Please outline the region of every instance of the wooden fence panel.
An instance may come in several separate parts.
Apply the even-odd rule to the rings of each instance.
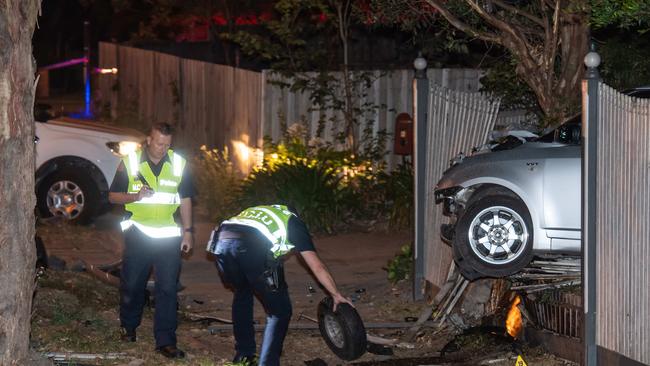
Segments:
[[[197,147],[201,145],[209,145],[213,136],[207,136],[207,117],[205,101],[206,92],[205,77],[204,78],[205,71],[204,62],[186,59],[183,59],[181,63],[183,99],[182,122],[178,136],[182,144]]]
[[[154,85],[153,92],[153,101],[154,105],[151,117],[152,122],[163,122],[178,123],[182,106],[181,103],[180,67],[181,59],[177,57],[161,53],[154,53],[153,58],[154,58],[153,71],[155,75],[153,81]]]
[[[262,78],[260,73],[236,69],[226,66],[179,58],[174,56],[107,43],[100,43],[100,67],[118,67],[117,76],[104,76],[98,81],[97,105],[110,107],[113,118],[122,118],[132,127],[144,130],[154,122],[165,121],[176,124],[175,146],[184,149],[197,149],[202,145],[221,149],[233,139],[244,141],[246,146],[240,148],[242,157],[248,153],[248,147],[260,147],[262,140],[261,128]],[[243,163],[237,165],[250,167],[250,160]]]
[[[324,141],[334,142],[335,131],[332,127],[332,119],[343,120],[341,112],[314,109],[308,93],[293,92],[268,82],[272,80],[287,81],[268,71],[260,73],[232,68],[108,43],[100,43],[100,66],[119,68],[118,76],[105,76],[100,79],[98,105],[110,106],[112,117],[137,118],[133,127],[143,129],[158,121],[176,121],[178,130],[175,143],[179,147],[196,148],[204,144],[211,148],[222,148],[229,145],[232,153],[236,149],[231,141],[238,141],[249,147],[261,147],[263,136],[268,135],[276,142],[289,126],[297,122],[305,123],[308,141],[317,135],[320,120],[329,121],[320,135]],[[410,70],[370,71],[372,81],[362,92],[365,96],[356,101],[356,108],[366,104],[378,106],[363,115],[355,133],[358,139],[368,123],[373,137],[383,130],[390,134],[394,133],[395,117],[402,112],[412,114],[413,107],[412,82],[414,73]],[[481,71],[470,69],[429,69],[427,74],[432,83],[460,91],[473,92],[479,90]],[[389,170],[397,165],[403,157],[389,154],[386,159]],[[387,139],[385,149],[392,150],[392,138]],[[248,153],[238,144],[241,155]],[[341,73],[335,73],[335,77],[341,78]]]
[[[99,109],[99,113],[103,113],[108,112],[111,118],[115,118],[116,116],[117,100],[118,94],[116,90],[116,86],[118,82],[118,74],[107,74],[109,75],[99,75],[96,84],[96,92],[94,96],[95,104],[95,110]],[[117,55],[117,45],[111,43],[99,42],[99,68],[118,68],[118,72],[119,74],[119,61]]]

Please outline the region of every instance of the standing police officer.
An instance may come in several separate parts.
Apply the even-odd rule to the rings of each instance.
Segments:
[[[217,265],[224,284],[234,290],[232,313],[236,352],[234,362],[250,363],[255,357],[256,349],[253,316],[253,295],[257,294],[267,313],[267,318],[263,341],[259,359],[259,365],[278,366],[284,338],[287,332],[292,310],[282,264],[281,257],[295,248],[300,254],[317,279],[331,295],[334,301],[334,311],[339,303],[353,304],[340,294],[331,275],[315,251],[311,237],[305,225],[296,215],[284,205],[252,206],[222,223],[217,231],[213,232],[207,250],[217,256]]]
[[[118,168],[109,192],[109,202],[116,204],[124,204],[127,215],[121,223],[125,245],[122,262],[120,293],[120,318],[122,330],[121,340],[129,342],[136,342],[136,328],[140,325],[145,298],[145,288],[152,266],[155,278],[155,298],[154,333],[157,351],[169,358],[184,358],[184,352],[176,347],[177,309],[177,285],[181,263],[181,251],[189,252],[193,246],[192,209],[191,199],[195,194],[193,184],[186,168],[186,160],[170,149],[172,138],[172,127],[165,123],[158,123],[152,127],[146,141],[145,149],[133,152],[124,158]],[[180,206],[181,227],[175,222],[174,215]]]

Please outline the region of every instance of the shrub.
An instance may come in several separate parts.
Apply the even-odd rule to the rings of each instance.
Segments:
[[[221,152],[215,149],[209,150],[203,145],[198,155],[196,155],[192,162],[200,202],[200,206],[204,208],[210,219],[219,222],[239,212],[238,198],[240,194],[240,189],[242,180],[237,174],[229,159],[228,148]]]
[[[293,205],[298,211],[301,218],[312,230],[330,233],[334,231],[335,224],[340,221],[342,189],[340,185],[340,179],[332,169],[320,164],[315,164],[304,159],[292,159],[294,160],[274,164],[272,168],[266,166],[255,170],[243,181],[240,203],[245,206],[274,203],[284,203]]]
[[[407,162],[400,165],[385,178],[384,191],[384,195],[388,213],[389,225],[391,229],[399,229],[412,227],[414,212],[414,185],[412,165]]]
[[[401,247],[400,251],[393,259],[389,261],[387,266],[385,269],[387,272],[389,282],[395,283],[401,280],[409,279],[413,270],[413,261],[412,244],[408,244]]]

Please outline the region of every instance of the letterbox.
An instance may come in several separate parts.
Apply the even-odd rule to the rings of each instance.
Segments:
[[[396,118],[395,126],[394,143],[394,154],[399,155],[412,155],[413,151],[413,120],[408,113],[400,113]]]

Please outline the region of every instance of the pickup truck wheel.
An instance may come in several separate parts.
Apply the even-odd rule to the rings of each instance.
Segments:
[[[41,216],[46,217],[57,216],[69,221],[84,224],[89,222],[93,217],[98,206],[100,197],[98,189],[90,176],[83,170],[62,169],[62,170],[54,173],[44,179],[39,186],[37,194],[37,202]]]
[[[525,204],[518,198],[499,194],[486,196],[471,204],[461,217],[456,227],[456,233],[454,243],[454,250],[456,262],[466,273],[479,273],[489,277],[504,277],[518,272],[528,264],[532,258],[533,229],[531,217]]]

